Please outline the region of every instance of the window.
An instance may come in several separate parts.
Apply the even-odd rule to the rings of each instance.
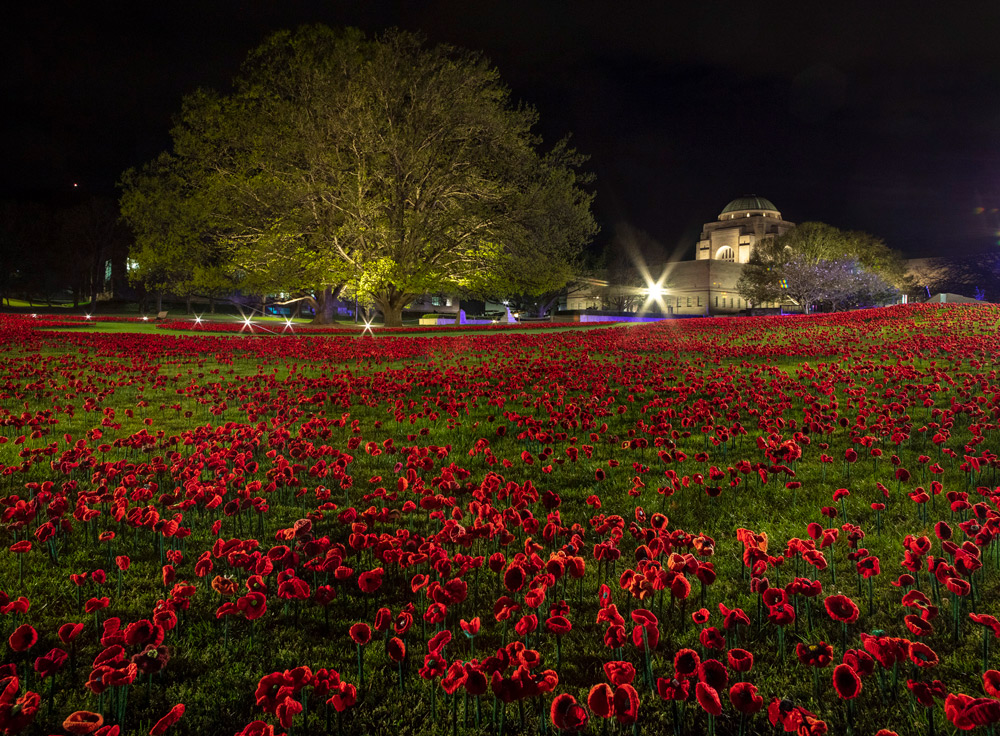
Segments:
[[[721,261],[732,262],[735,260],[735,255],[733,249],[729,246],[722,246],[717,252],[716,259]]]
[[[719,300],[717,295],[715,298],[715,307],[718,307],[719,305]]]
[[[686,306],[689,307],[691,307],[691,297],[687,297],[687,302]]]
[[[700,296],[698,297],[697,298],[697,306],[700,307],[702,306],[702,300]]]

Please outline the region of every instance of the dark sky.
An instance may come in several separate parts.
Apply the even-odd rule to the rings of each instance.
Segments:
[[[667,248],[690,252],[702,223],[713,219],[730,199],[750,192],[770,198],[791,221],[821,220],[842,228],[865,229],[912,256],[999,246],[1000,156],[1000,3],[956,2],[624,2],[473,0],[430,2],[204,0],[200,3],[148,2],[26,3],[3,20],[0,41],[3,152],[0,158],[0,198],[71,191],[111,193],[119,174],[169,146],[167,131],[184,95],[200,85],[225,89],[247,53],[271,31],[310,22],[357,26],[372,34],[393,26],[423,32],[431,42],[446,42],[484,51],[516,96],[540,110],[540,132],[550,142],[569,132],[596,175],[596,211],[607,238],[618,220],[646,230]]]

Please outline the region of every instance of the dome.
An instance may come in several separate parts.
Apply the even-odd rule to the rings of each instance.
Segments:
[[[777,209],[772,202],[765,198],[754,195],[747,195],[733,200],[724,208],[720,214],[720,220],[725,215],[730,213],[747,211],[772,212],[778,213]]]

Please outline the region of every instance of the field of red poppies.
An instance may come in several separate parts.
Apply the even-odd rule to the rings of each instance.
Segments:
[[[999,615],[1000,309],[992,306],[913,305],[825,316],[694,320],[560,332],[388,337],[99,334],[65,329],[45,318],[0,316],[0,635],[0,734],[11,734],[542,734],[929,734],[968,730],[991,733],[1000,720]]]

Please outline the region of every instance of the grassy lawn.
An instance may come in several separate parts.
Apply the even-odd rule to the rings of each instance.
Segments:
[[[634,733],[774,734],[765,712],[741,717],[728,693],[736,681],[752,682],[766,706],[779,698],[824,720],[830,733],[927,733],[927,715],[906,682],[940,680],[947,692],[983,697],[982,674],[998,662],[969,613],[997,615],[1000,515],[996,307],[909,307],[818,317],[689,320],[644,325],[439,334],[435,339],[289,336],[260,340],[159,328],[154,323],[105,322],[64,330],[34,330],[23,319],[0,317],[5,350],[0,376],[0,455],[4,545],[32,542],[30,552],[0,555],[0,587],[10,601],[26,596],[30,610],[0,617],[5,639],[24,623],[35,629],[39,642],[21,652],[8,645],[3,663],[17,665],[20,690],[42,697],[33,732],[54,734],[71,711],[96,711],[126,734],[144,734],[178,702],[186,712],[170,733],[235,734],[259,718],[282,733],[524,733],[549,729],[552,699],[567,694],[584,706],[611,661],[631,664],[639,707]],[[698,675],[691,675],[689,700],[675,707],[659,697],[675,676],[674,656],[684,648],[721,663],[729,683],[710,678],[723,708],[711,724],[695,696]],[[164,668],[96,693],[94,659],[105,652],[121,683],[134,656],[148,669],[145,620],[163,626]],[[443,687],[489,658],[497,683],[481,695]],[[846,660],[860,671],[861,692],[849,708],[833,686],[833,668]],[[357,702],[338,714],[319,671],[333,670],[357,689]],[[33,662],[55,646],[74,656],[53,679],[40,679]],[[843,594],[857,607],[856,620],[843,624],[827,614],[826,600]],[[814,672],[795,649],[830,643],[833,660]],[[875,634],[899,657],[865,669]],[[85,626],[71,645],[60,641],[58,628],[71,621]],[[349,632],[356,623],[377,628],[361,649]],[[589,711],[585,733],[608,732],[599,712]],[[257,683],[273,674],[277,686],[258,705]],[[259,619],[245,613],[256,591],[267,610]],[[390,657],[395,636],[408,650],[400,665]],[[947,723],[940,698],[930,710],[939,729]],[[732,664],[742,651],[754,658],[748,673]],[[477,617],[482,629],[472,638],[465,631]],[[572,628],[557,636],[558,615]],[[539,684],[550,669],[559,683]]]

